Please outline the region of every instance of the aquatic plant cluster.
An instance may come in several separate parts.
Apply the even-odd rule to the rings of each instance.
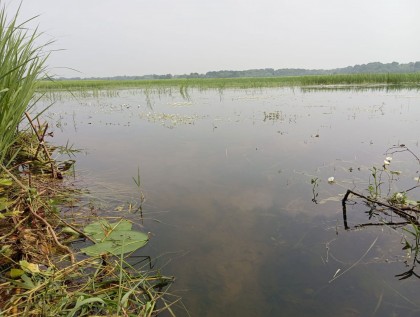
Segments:
[[[376,218],[376,222],[371,222],[355,225],[355,228],[361,228],[373,225],[380,226],[386,226],[395,229],[402,228],[401,234],[403,237],[403,250],[407,250],[408,254],[408,258],[405,262],[408,269],[404,272],[396,275],[399,279],[404,279],[414,276],[420,279],[420,273],[416,272],[417,265],[420,264],[419,251],[420,253],[420,224],[419,220],[420,210],[420,200],[416,196],[416,192],[420,187],[419,176],[413,176],[409,187],[404,189],[397,185],[402,172],[393,168],[393,156],[408,154],[420,165],[420,160],[418,156],[404,144],[391,147],[386,153],[387,155],[384,160],[382,166],[373,166],[370,170],[370,179],[366,194],[352,189],[347,190],[342,200],[344,226],[346,230],[351,230],[347,220],[348,215],[347,206],[350,202],[352,196],[362,200],[368,208],[367,214],[372,221]],[[419,171],[417,170],[411,175],[417,175]]]

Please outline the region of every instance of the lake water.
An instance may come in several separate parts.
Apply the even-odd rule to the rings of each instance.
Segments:
[[[186,94],[175,89],[166,92],[133,90],[122,90],[97,96],[71,97],[62,96],[46,113],[46,117],[55,125],[53,142],[59,144],[69,143],[84,150],[77,155],[76,177],[89,187],[93,195],[107,202],[108,210],[114,214],[120,205],[137,197],[137,188],[132,179],[140,170],[142,190],[146,199],[143,208],[143,220],[138,213],[127,216],[144,225],[143,230],[153,234],[147,247],[139,250],[138,255],[150,255],[163,274],[177,277],[169,292],[182,297],[187,311],[179,305],[175,308],[179,316],[374,316],[416,316],[420,315],[419,281],[415,276],[402,280],[395,276],[408,270],[413,260],[403,249],[402,231],[385,226],[364,227],[356,230],[354,226],[368,222],[367,208],[361,200],[352,199],[356,204],[348,205],[348,222],[351,230],[344,230],[341,199],[348,188],[367,194],[372,166],[381,167],[390,147],[403,144],[419,155],[420,92],[411,90],[309,90],[278,88],[255,90],[192,90]],[[394,153],[389,169],[402,171],[391,191],[407,189],[415,185],[414,177],[418,176],[418,162],[406,153]],[[414,190],[408,193],[415,198],[419,193]],[[331,185],[327,180],[330,176],[336,179]]]

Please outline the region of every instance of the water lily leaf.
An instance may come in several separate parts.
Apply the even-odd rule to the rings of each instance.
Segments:
[[[99,256],[103,254],[109,253],[117,256],[123,254],[132,252],[144,246],[148,241],[148,235],[141,232],[131,231],[116,231],[111,234],[110,237],[101,242],[95,244],[85,248],[82,248],[81,251],[90,256]]]
[[[131,222],[124,220],[114,223],[110,223],[105,220],[100,220],[85,227],[84,232],[97,242],[95,244],[81,249],[81,251],[90,256],[97,256],[108,253],[115,255],[119,255],[132,252],[144,246],[148,241],[148,235],[138,231],[133,231]]]
[[[98,241],[102,240],[112,232],[115,230],[123,231],[121,230],[131,230],[133,224],[127,220],[123,220],[113,223],[109,223],[106,219],[102,219],[98,221],[88,225],[84,228],[84,232],[89,236]]]

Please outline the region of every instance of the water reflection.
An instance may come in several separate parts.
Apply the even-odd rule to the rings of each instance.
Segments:
[[[414,279],[397,280],[394,275],[401,273],[401,253],[400,236],[390,228],[366,227],[360,231],[348,230],[343,226],[341,196],[349,188],[366,183],[365,176],[373,162],[383,162],[383,151],[394,144],[404,143],[417,150],[419,141],[413,133],[418,127],[420,94],[416,91],[306,91],[287,89],[196,91],[147,92],[119,91],[118,96],[102,96],[84,99],[84,104],[68,99],[57,102],[50,114],[51,121],[62,122],[55,134],[57,143],[70,141],[88,152],[76,159],[81,178],[93,186],[100,181],[112,188],[123,189],[125,197],[138,195],[132,178],[140,167],[142,187],[146,200],[142,206],[145,230],[154,233],[147,251],[167,275],[174,275],[177,280],[171,291],[182,296],[191,316],[412,316],[419,310],[418,287]],[[365,223],[365,216],[353,212],[347,227],[354,227],[354,222]],[[319,185],[314,189],[311,180],[316,178]],[[182,316],[187,314],[180,306],[177,312]],[[333,176],[337,182],[329,184],[327,180]],[[347,272],[329,283],[339,272]],[[404,173],[410,166],[401,169]]]

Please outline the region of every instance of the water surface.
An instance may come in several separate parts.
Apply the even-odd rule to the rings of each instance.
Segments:
[[[64,144],[68,141],[85,150],[77,156],[77,173],[99,197],[108,188],[106,196],[112,206],[136,197],[137,189],[132,179],[140,168],[142,188],[146,198],[144,206],[144,230],[154,234],[147,248],[138,253],[151,255],[164,274],[177,277],[170,291],[181,296],[190,316],[417,316],[420,311],[418,280],[414,277],[400,281],[395,275],[406,271],[407,252],[402,250],[401,231],[385,227],[368,227],[361,230],[344,230],[340,200],[347,188],[363,191],[368,187],[371,166],[382,166],[388,147],[404,144],[418,154],[418,130],[420,114],[420,93],[408,90],[393,91],[379,90],[355,91],[303,91],[299,89],[278,88],[258,90],[189,91],[187,96],[175,90],[164,93],[134,90],[123,90],[104,96],[69,98],[63,96],[48,112],[49,121],[56,123],[54,143]],[[415,184],[417,164],[408,154],[394,154],[392,167],[402,171],[398,185],[403,189]],[[368,221],[363,203],[348,207],[349,227]],[[187,316],[186,311],[178,307],[179,316]],[[333,175],[335,184],[329,184],[327,179]],[[129,215],[140,223],[139,215]],[[318,186],[310,184],[315,178]]]

